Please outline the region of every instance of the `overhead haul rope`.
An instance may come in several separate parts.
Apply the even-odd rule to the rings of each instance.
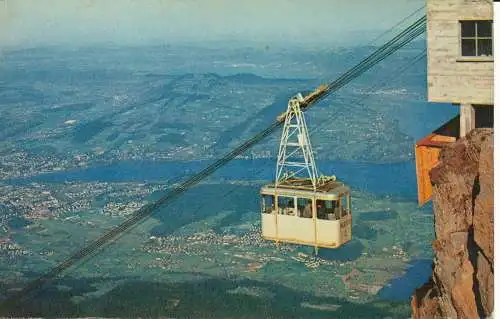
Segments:
[[[400,48],[404,46],[420,35],[424,33],[426,29],[426,17],[423,16],[388,42],[382,46],[369,56],[334,81],[328,84],[327,88],[323,93],[318,95],[307,105],[303,107],[305,109],[309,107],[313,104],[327,97],[327,96],[341,88],[368,70],[379,62],[391,55]]]
[[[420,7],[402,19],[396,24],[392,27],[384,32],[368,43],[368,45],[372,45],[373,44],[387,34],[388,34],[401,25],[418,12],[425,8],[425,5]]]
[[[105,233],[100,237],[92,242],[84,248],[74,254],[42,276],[32,281],[17,293],[3,301],[0,305],[0,309],[7,310],[18,303],[23,297],[46,282],[54,278],[77,262],[89,256],[110,241],[116,239],[126,231],[133,229],[142,220],[152,215],[154,211],[158,209],[169,201],[174,199],[226,164],[239,155],[274,132],[284,121],[277,120],[268,127],[240,145],[209,166],[182,183],[168,192],[156,202],[147,204],[138,210],[134,215],[115,227]],[[425,24],[426,18],[424,16],[408,27],[357,65],[345,73],[338,79],[328,85],[328,92],[320,97],[321,99],[339,89],[368,70],[376,64],[389,56],[421,34],[425,31]],[[309,107],[320,99],[315,99],[306,106]]]
[[[369,93],[378,87],[382,87],[386,85],[391,81],[397,78],[421,60],[426,56],[426,49],[421,51],[404,65],[396,70],[391,72],[395,75],[385,81],[381,84],[378,83],[369,88],[367,92]],[[310,136],[314,133],[324,124],[331,121],[336,115],[329,115],[317,124],[315,124],[314,128],[310,130]],[[358,104],[358,105],[370,97],[369,95],[363,97],[352,102],[354,104]]]

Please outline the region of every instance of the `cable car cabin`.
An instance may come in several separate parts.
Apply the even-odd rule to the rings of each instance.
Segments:
[[[321,185],[314,190],[311,186],[311,181],[295,179],[279,185],[269,184],[261,188],[262,214],[262,238],[281,242],[328,248],[337,248],[351,240],[352,236],[351,200],[349,187],[338,181],[332,179]]]
[[[317,253],[318,247],[331,248],[337,248],[351,240],[352,236],[352,222],[350,189],[333,176],[328,177],[318,174],[307,127],[304,115],[301,109],[301,105],[305,105],[328,90],[328,86],[321,86],[305,98],[300,93],[289,100],[287,111],[278,117],[278,121],[284,121],[283,129],[277,158],[275,182],[262,187],[260,194],[262,198],[262,237],[267,240],[304,245],[314,246]]]

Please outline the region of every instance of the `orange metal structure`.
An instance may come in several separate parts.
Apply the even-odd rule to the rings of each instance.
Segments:
[[[420,206],[428,202],[432,197],[432,186],[429,173],[435,167],[439,164],[439,158],[441,150],[449,144],[454,142],[458,139],[459,133],[459,117],[457,116],[427,136],[417,142],[415,146],[415,156],[418,193],[418,202]]]

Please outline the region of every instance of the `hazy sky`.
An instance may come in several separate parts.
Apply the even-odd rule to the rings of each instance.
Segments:
[[[237,39],[244,42],[317,42],[355,44],[360,43],[390,27],[409,14],[424,5],[424,0],[0,0],[0,46],[31,46],[57,44],[86,44],[108,42],[120,44],[169,43],[178,41],[199,42]]]

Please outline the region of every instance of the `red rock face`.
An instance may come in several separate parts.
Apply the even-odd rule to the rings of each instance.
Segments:
[[[433,198],[436,240],[432,243],[435,254],[432,276],[427,284],[416,290],[411,301],[413,318],[483,318],[490,315],[493,309],[493,155],[493,129],[476,129],[441,152],[440,164],[430,172],[433,189]]]

